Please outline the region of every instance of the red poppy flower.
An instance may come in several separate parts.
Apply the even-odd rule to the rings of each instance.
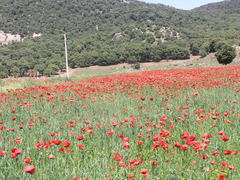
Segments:
[[[189,146],[187,145],[182,145],[181,148],[183,150],[188,151]]]
[[[177,142],[176,142],[172,145],[175,147],[180,148],[181,146],[181,144]]]
[[[109,130],[107,133],[107,134],[112,136],[114,133],[114,131],[113,130]]]
[[[63,142],[60,140],[55,140],[54,143],[55,145],[59,145]]]
[[[186,117],[190,115],[188,113],[184,113],[184,117],[185,115]]]
[[[66,148],[70,146],[71,144],[69,142],[65,142],[64,144],[63,142],[63,146]]]
[[[6,151],[0,151],[0,156],[5,156],[6,155]]]
[[[69,132],[69,136],[70,136],[74,135],[74,132]]]
[[[84,145],[83,144],[79,144],[78,147],[83,150],[84,150]]]
[[[131,159],[130,158],[129,163],[132,164],[137,161],[135,159]]]
[[[213,159],[211,162],[212,165],[216,164],[216,163]]]
[[[31,159],[30,158],[26,158],[22,161],[27,163],[30,164],[31,163]]]
[[[94,134],[94,133],[91,129],[90,131],[89,129],[88,134]]]
[[[136,144],[138,145],[142,145],[143,144],[141,140],[140,142],[139,139]]]
[[[51,136],[56,137],[55,133],[50,133]]]
[[[225,142],[226,142],[230,139],[226,136],[222,136],[221,139]]]
[[[225,135],[224,132],[225,131],[220,131],[219,130],[218,135]]]
[[[231,155],[232,151],[228,150],[224,150],[224,155]]]
[[[78,141],[79,140],[83,140],[84,138],[85,137],[78,135],[80,136],[77,136]]]
[[[129,178],[132,180],[133,180],[134,176],[135,175],[129,174]]]
[[[208,159],[208,156],[206,155],[200,155],[202,156],[198,159]]]
[[[128,148],[130,147],[130,144],[127,142],[125,142],[123,146],[123,147]]]
[[[227,162],[225,161],[221,163],[221,162],[219,163],[223,166],[227,166]]]
[[[236,166],[229,165],[228,167],[228,165],[225,167],[229,168],[229,169],[234,171],[235,167]]]
[[[218,155],[219,152],[217,151],[215,151],[211,154],[214,155]]]
[[[48,158],[50,159],[54,159],[55,157],[55,156],[51,154],[51,156],[50,154]]]
[[[140,173],[143,174],[147,174],[148,172],[148,170],[143,168],[143,169],[140,170]]]
[[[221,174],[220,174],[218,178],[218,180],[226,180],[226,179],[225,175]]]
[[[237,152],[239,151],[236,150],[232,151],[233,156],[234,155],[237,155],[239,153]]]
[[[24,168],[24,171],[32,175],[33,174],[35,173],[35,168],[32,166],[28,166]]]

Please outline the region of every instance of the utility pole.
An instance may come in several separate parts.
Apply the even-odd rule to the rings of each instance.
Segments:
[[[67,53],[67,49],[66,38],[66,34],[64,34],[65,45],[65,49],[66,61],[66,67],[67,79],[69,80],[68,66],[68,62]]]

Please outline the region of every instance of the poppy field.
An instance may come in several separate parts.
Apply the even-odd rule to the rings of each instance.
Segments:
[[[0,101],[0,179],[22,180],[31,179],[37,180],[46,179],[86,180],[117,179],[129,179],[133,180],[150,179],[158,180],[162,179],[183,180],[207,179],[220,180],[230,179],[235,180],[240,179],[239,145],[240,141],[240,99],[239,95],[240,85],[240,66],[219,67],[188,69],[157,70],[92,78],[57,82],[44,82],[40,85],[34,84],[30,87],[22,89],[9,90],[5,93],[1,93]]]

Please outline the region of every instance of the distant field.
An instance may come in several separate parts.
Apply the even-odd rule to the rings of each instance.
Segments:
[[[220,65],[217,61],[213,53],[203,58],[198,57],[192,57],[191,59],[181,60],[168,60],[170,61],[163,60],[157,63],[153,62],[145,63],[141,63],[141,67],[145,70],[169,69],[189,68],[208,67],[224,67],[224,65]],[[83,68],[70,69],[70,76],[74,77],[73,78],[73,79],[80,78],[85,78],[97,76],[104,76],[113,74],[126,73],[136,72],[142,70],[137,70],[131,71],[131,68],[132,69],[130,64],[124,63],[125,64],[121,64],[109,66],[94,66]],[[240,58],[238,55],[233,62],[226,66],[236,66],[240,65]],[[66,77],[66,73],[61,73],[60,77]],[[55,79],[59,77],[60,76],[55,76],[54,80]]]

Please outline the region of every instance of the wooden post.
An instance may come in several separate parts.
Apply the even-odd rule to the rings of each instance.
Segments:
[[[67,79],[69,80],[68,66],[68,62],[67,53],[67,49],[66,38],[66,34],[64,34],[65,45],[65,49],[66,61],[66,67]]]

